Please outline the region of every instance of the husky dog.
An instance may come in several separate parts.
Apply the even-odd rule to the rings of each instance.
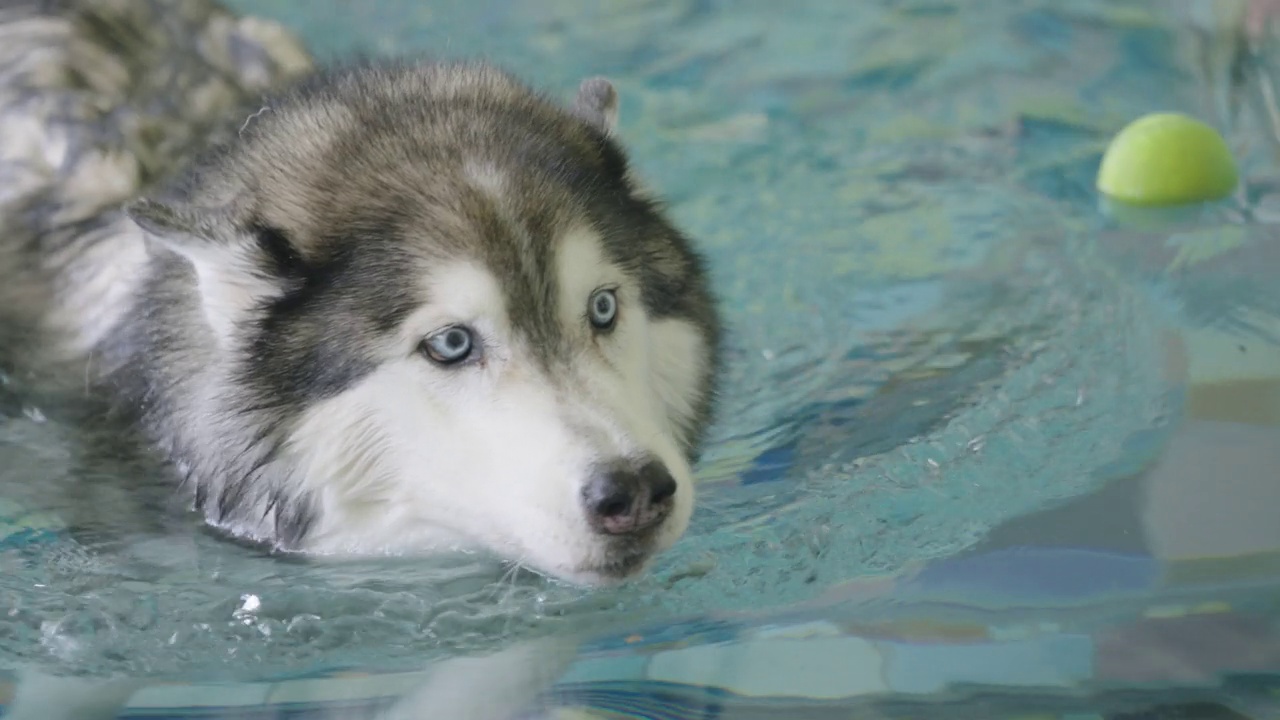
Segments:
[[[62,186],[63,205],[0,206],[0,320],[13,327],[0,340],[36,344],[44,367],[56,367],[110,395],[166,458],[206,521],[231,535],[287,551],[343,556],[474,548],[575,583],[610,583],[633,577],[686,530],[694,503],[692,464],[708,423],[719,365],[719,323],[703,259],[634,178],[615,135],[618,101],[613,85],[600,77],[582,81],[574,101],[563,106],[487,63],[371,62],[322,72],[255,100],[182,169],[96,216],[70,223],[51,220],[74,193]]]

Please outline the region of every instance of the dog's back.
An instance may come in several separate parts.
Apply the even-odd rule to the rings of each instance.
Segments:
[[[0,367],[19,368],[27,373],[50,368],[47,378],[67,376],[67,364],[80,365],[118,324],[119,314],[128,305],[146,259],[140,232],[123,216],[122,207],[170,173],[187,154],[235,128],[227,120],[259,94],[311,69],[306,51],[279,27],[261,20],[237,18],[209,0],[174,3],[155,0],[18,0],[0,4]]]

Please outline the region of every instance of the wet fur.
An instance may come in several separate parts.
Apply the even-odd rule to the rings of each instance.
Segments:
[[[681,534],[692,507],[692,462],[709,421],[719,365],[719,325],[702,260],[656,202],[637,187],[613,132],[618,100],[608,81],[588,79],[567,108],[484,63],[367,63],[315,74],[292,88],[235,104],[193,163],[124,210],[106,203],[76,222],[16,229],[20,213],[0,214],[0,252],[9,307],[7,347],[38,341],[45,367],[76,368],[155,444],[210,525],[275,548],[345,554],[478,546],[552,574],[589,581],[626,576]],[[681,483],[676,515],[655,539],[603,542],[589,533],[574,515],[573,487],[557,478],[590,472],[591,463],[628,462],[659,456]],[[443,375],[412,354],[440,307],[470,301],[496,338],[493,358],[473,375]],[[597,282],[618,283],[627,325],[614,348],[583,334],[576,309]]]

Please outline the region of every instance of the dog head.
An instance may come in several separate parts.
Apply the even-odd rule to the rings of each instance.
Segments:
[[[204,396],[203,411],[263,428],[245,437],[269,450],[246,450],[257,461],[212,472],[193,470],[198,495],[217,496],[205,513],[226,528],[304,550],[342,554],[480,547],[553,576],[590,584],[628,578],[684,533],[694,505],[691,464],[708,418],[717,364],[718,326],[702,261],[653,201],[635,186],[622,151],[612,137],[618,99],[610,83],[597,78],[582,83],[575,104],[561,108],[498,71],[482,65],[419,65],[345,70],[269,103],[242,126],[237,141],[207,155],[169,189],[135,204],[129,213],[147,232],[156,256],[178,264],[212,353],[195,393]],[[274,524],[255,525],[254,512],[274,517]],[[200,456],[198,439],[184,443]]]

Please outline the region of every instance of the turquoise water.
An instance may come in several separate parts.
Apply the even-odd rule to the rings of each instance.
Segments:
[[[557,685],[542,708],[616,709],[647,717],[825,716],[856,711],[919,717],[917,704],[952,700],[948,715],[1088,712],[1146,707],[1136,684],[1169,699],[1188,673],[1129,677],[1111,666],[1142,667],[1102,650],[1126,643],[1155,657],[1179,656],[1139,632],[1147,616],[1208,618],[1257,677],[1280,668],[1268,634],[1279,576],[1262,558],[1280,547],[1263,511],[1257,542],[1227,542],[1263,501],[1162,510],[1198,460],[1227,497],[1280,447],[1280,373],[1276,150],[1267,120],[1266,58],[1241,58],[1228,3],[1044,2],[713,2],[706,0],[378,2],[240,0],[237,9],[283,20],[322,58],[407,52],[490,57],[567,98],[584,75],[609,74],[622,94],[622,135],[642,173],[671,201],[673,215],[707,250],[730,327],[728,392],[703,467],[703,500],[689,535],[648,578],[616,591],[589,593],[496,569],[482,558],[312,566],[259,557],[185,527],[166,532],[104,527],[96,544],[66,538],[76,499],[59,497],[60,475],[90,472],[67,461],[62,430],[12,387],[0,408],[0,514],[9,531],[0,554],[0,666],[88,676],[227,684],[147,700],[157,707],[216,705],[225,716],[288,703],[272,693],[301,676],[332,690],[337,670],[416,673],[432,659],[504,651],[479,677]],[[1124,225],[1102,213],[1091,182],[1108,137],[1131,118],[1156,109],[1192,112],[1225,129],[1247,179],[1240,196],[1173,225]],[[1199,693],[1215,690],[1215,667],[1190,639],[1190,654]],[[399,695],[428,681],[415,676],[351,694],[368,699]],[[1245,381],[1245,401],[1204,399],[1206,390]],[[1219,546],[1165,529],[1201,523]],[[1082,692],[1095,686],[1137,692],[1123,703]],[[981,686],[984,706],[954,687]],[[347,691],[303,693],[308,703]]]

